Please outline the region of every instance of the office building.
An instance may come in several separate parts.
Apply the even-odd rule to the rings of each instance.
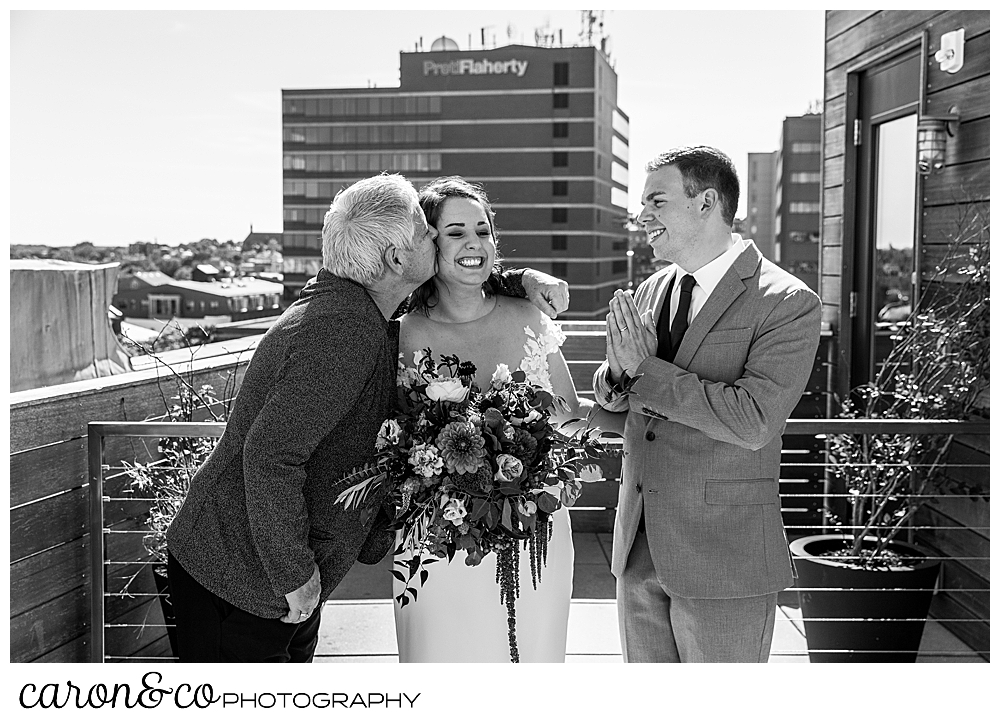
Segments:
[[[354,181],[385,171],[403,173],[417,188],[440,175],[459,175],[484,186],[497,214],[501,253],[508,265],[532,267],[568,280],[572,304],[563,319],[603,319],[614,290],[628,285],[626,213],[628,170],[628,117],[617,107],[617,77],[608,55],[599,47],[539,47],[515,45],[489,49],[462,50],[449,38],[439,38],[428,52],[400,52],[400,87],[283,90],[283,126],[284,280],[287,297],[294,298],[305,282],[319,271],[322,220],[336,192]]]
[[[765,258],[774,261],[775,243],[774,223],[775,219],[776,169],[778,152],[748,154],[748,172],[746,184],[747,198],[747,216],[744,224],[747,237],[752,238]]]
[[[822,129],[821,116],[816,113],[802,116],[786,118],[783,123],[776,166],[775,221],[775,248],[774,261],[816,290],[819,286],[818,272],[821,208]]]

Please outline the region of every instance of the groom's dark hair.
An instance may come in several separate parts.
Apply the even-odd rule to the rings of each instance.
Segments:
[[[669,165],[675,166],[682,175],[685,194],[689,198],[693,198],[708,188],[713,188],[719,193],[721,217],[728,226],[733,225],[740,194],[739,178],[732,160],[720,150],[707,146],[679,147],[663,153],[646,164],[645,171],[650,173]]]
[[[449,198],[467,198],[478,202],[483,208],[486,214],[494,241],[499,242],[495,224],[495,214],[485,191],[481,186],[472,183],[459,176],[439,177],[419,190],[419,204],[429,225],[436,228],[445,201]],[[411,294],[408,310],[425,312],[436,305],[436,289],[434,277],[425,282]],[[502,268],[499,264],[499,251],[497,251],[492,272],[482,286],[488,297],[497,294],[501,288],[499,278]]]

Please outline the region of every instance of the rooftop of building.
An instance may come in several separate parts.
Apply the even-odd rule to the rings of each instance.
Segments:
[[[249,294],[281,294],[283,290],[282,284],[263,280],[258,278],[246,277],[226,278],[220,281],[203,282],[187,280],[179,280],[157,271],[137,272],[126,277],[137,277],[151,286],[167,286],[175,288],[184,289],[221,296],[230,297],[243,296]]]

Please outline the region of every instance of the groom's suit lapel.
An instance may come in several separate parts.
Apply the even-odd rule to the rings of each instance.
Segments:
[[[673,363],[687,370],[695,354],[708,333],[731,306],[748,289],[744,279],[752,277],[756,273],[761,257],[755,245],[751,244],[737,258],[727,271],[685,333]]]

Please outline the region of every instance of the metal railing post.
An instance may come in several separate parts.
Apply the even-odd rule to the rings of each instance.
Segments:
[[[103,467],[104,437],[99,424],[88,423],[88,459],[90,492],[89,503],[89,524],[91,555],[91,588],[92,592],[91,611],[91,662],[104,662],[104,604],[105,578],[104,553],[105,549],[103,503],[104,490]]]

